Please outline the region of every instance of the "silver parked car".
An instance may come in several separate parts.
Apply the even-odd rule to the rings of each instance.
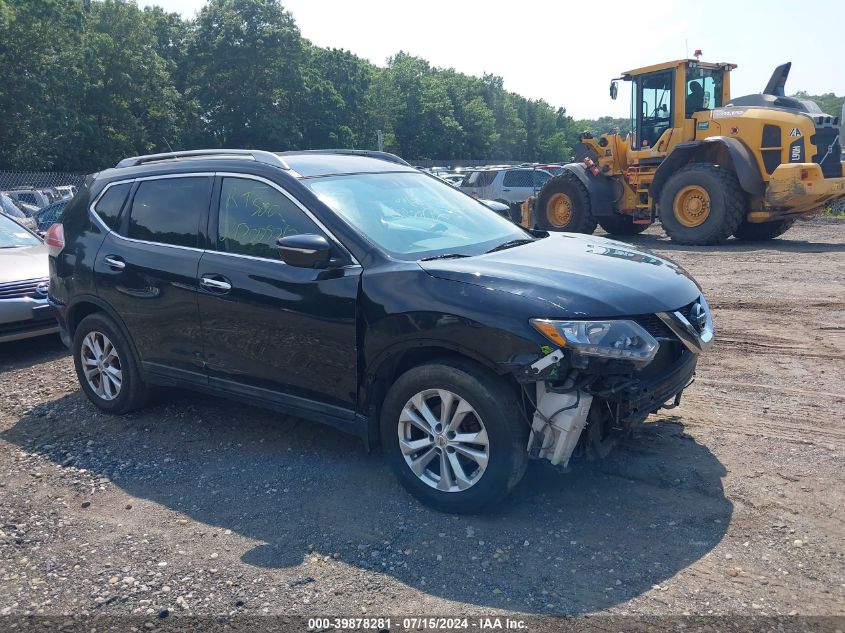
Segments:
[[[505,204],[520,203],[537,192],[552,176],[548,171],[529,167],[506,167],[504,168],[490,168],[469,172],[460,185],[460,189],[476,198],[496,200]]]
[[[7,216],[0,213],[0,343],[58,332],[58,325],[52,308],[47,301],[49,282],[47,247],[38,236]]]

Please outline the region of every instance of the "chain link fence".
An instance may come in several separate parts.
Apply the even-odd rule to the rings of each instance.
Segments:
[[[62,186],[70,186],[81,187],[87,174],[60,172],[0,171],[0,191],[6,191],[18,189],[47,189]]]

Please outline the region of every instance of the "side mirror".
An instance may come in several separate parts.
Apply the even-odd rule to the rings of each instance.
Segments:
[[[311,234],[302,234],[283,237],[277,240],[277,245],[280,257],[286,264],[297,267],[308,268],[324,268],[329,264],[332,254],[332,249],[327,239],[321,235]]]
[[[618,85],[617,81],[611,81],[609,92],[611,99],[616,100],[618,95]]]

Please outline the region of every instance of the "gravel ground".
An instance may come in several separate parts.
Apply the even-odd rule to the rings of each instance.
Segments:
[[[80,393],[69,357],[55,337],[0,345],[0,614],[187,614],[330,614],[349,615],[562,614],[845,615],[845,468],[845,391],[841,382],[845,367],[845,222],[816,219],[799,223],[781,239],[761,244],[702,248],[673,246],[654,227],[632,241],[673,257],[699,279],[714,309],[718,339],[679,408],[655,416],[605,461],[576,464],[566,475],[534,462],[516,493],[490,516],[450,517],[420,506],[401,490],[376,454],[367,454],[360,443],[335,431],[232,402],[176,391],[163,392],[153,407],[117,418],[99,413]]]

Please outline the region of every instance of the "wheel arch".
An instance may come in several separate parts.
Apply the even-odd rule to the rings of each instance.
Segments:
[[[664,186],[670,177],[683,167],[693,162],[710,163],[728,167],[734,171],[741,187],[745,192],[753,196],[763,196],[765,189],[765,184],[751,150],[738,139],[721,136],[714,136],[703,140],[680,143],[674,148],[658,167],[649,190],[652,199],[657,200]]]
[[[92,314],[99,313],[104,313],[113,321],[129,344],[136,359],[141,360],[134,341],[122,319],[108,303],[93,295],[81,295],[67,308],[66,317],[66,323],[69,337],[72,342],[77,327],[83,319]]]
[[[361,386],[361,400],[368,419],[368,446],[378,445],[379,439],[379,423],[382,405],[389,389],[400,376],[412,368],[438,359],[455,360],[472,363],[504,378],[518,394],[519,386],[514,377],[490,359],[467,348],[459,346],[448,341],[432,340],[400,343],[384,351],[370,363],[370,367]]]

